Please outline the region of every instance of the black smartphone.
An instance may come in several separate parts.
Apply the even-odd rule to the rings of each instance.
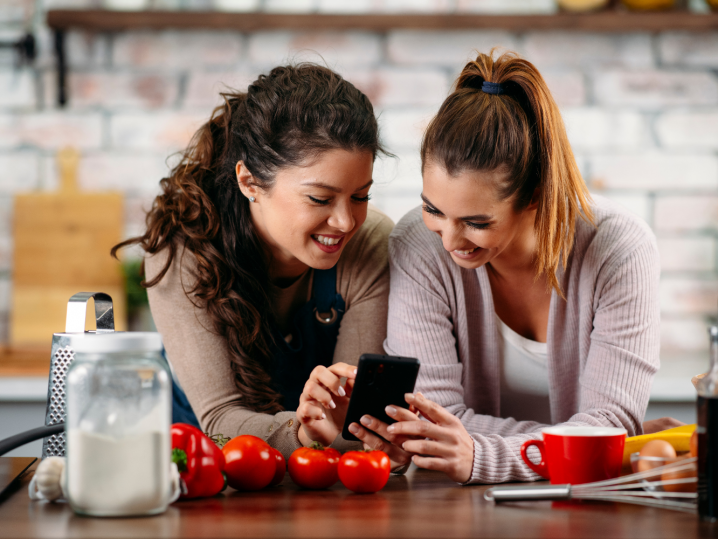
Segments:
[[[359,440],[347,429],[352,422],[360,423],[360,418],[364,415],[369,415],[388,424],[396,422],[385,413],[386,406],[393,405],[408,408],[403,395],[413,392],[420,365],[419,359],[414,358],[369,354],[363,354],[359,361],[357,374],[350,399],[342,435],[345,440]]]

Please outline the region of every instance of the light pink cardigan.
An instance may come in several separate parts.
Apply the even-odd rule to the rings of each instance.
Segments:
[[[548,327],[548,370],[552,423],[625,427],[629,436],[640,434],[653,377],[659,366],[659,308],[658,299],[659,259],[654,235],[644,222],[602,198],[594,196],[595,227],[578,219],[574,246],[565,271],[559,270],[558,277],[567,300],[552,293]],[[500,360],[492,294],[485,267],[468,271],[455,264],[443,247],[438,235],[425,228],[419,207],[405,216],[396,226],[389,239],[391,281],[387,339],[384,346],[388,354],[418,357],[422,363],[416,389],[458,416],[474,440],[474,462],[470,483],[492,483],[540,479],[521,460],[520,447],[525,440],[541,437],[540,430],[546,425],[500,417]]]

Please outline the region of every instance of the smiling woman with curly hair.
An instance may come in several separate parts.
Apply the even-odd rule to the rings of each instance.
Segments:
[[[361,353],[381,353],[386,330],[388,283],[387,243],[392,221],[368,205],[374,159],[381,150],[373,107],[365,95],[330,69],[311,64],[275,68],[252,83],[246,92],[223,93],[225,102],[196,133],[181,161],[161,183],[162,189],[147,217],[147,229],[143,236],[129,240],[114,248],[137,243],[146,251],[145,272],[151,310],[175,374],[174,420],[198,424],[206,431],[232,437],[242,434],[258,435],[288,456],[296,448],[316,440],[328,445],[338,441],[348,398],[339,378],[354,379],[354,367]]]

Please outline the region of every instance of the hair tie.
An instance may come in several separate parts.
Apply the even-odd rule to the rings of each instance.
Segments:
[[[484,93],[498,95],[506,93],[505,86],[500,83],[489,82],[487,81],[483,81],[481,89]]]

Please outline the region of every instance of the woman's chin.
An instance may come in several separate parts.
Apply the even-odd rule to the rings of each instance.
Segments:
[[[456,264],[465,269],[476,269],[480,267],[486,263],[486,257],[481,255],[485,254],[481,252],[470,253],[475,256],[462,256],[452,251],[450,254],[452,259]],[[480,248],[476,250],[480,251]]]

